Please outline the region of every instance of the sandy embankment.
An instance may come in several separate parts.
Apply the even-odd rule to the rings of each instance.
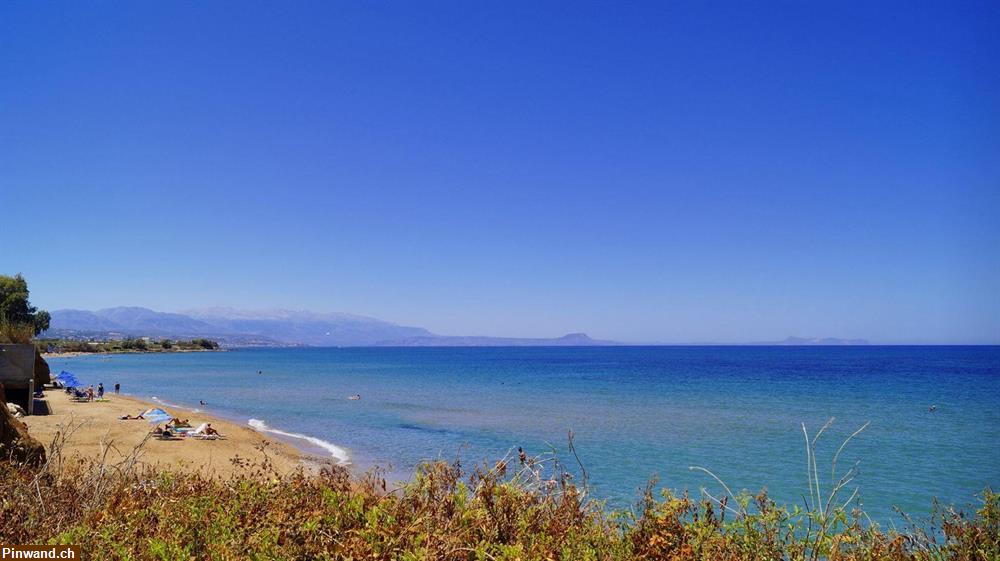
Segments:
[[[143,441],[155,425],[145,420],[118,420],[122,416],[128,414],[134,415],[151,407],[163,407],[157,404],[125,396],[108,395],[108,402],[74,402],[61,390],[47,390],[45,394],[51,414],[34,416],[24,418],[31,435],[38,439],[48,448],[58,431],[69,431],[69,436],[63,449],[64,457],[76,456],[99,458],[106,447],[110,450],[107,457],[109,462],[116,462],[132,453],[135,446]],[[315,470],[327,460],[305,454],[287,443],[268,438],[249,427],[208,415],[184,410],[173,410],[168,407],[166,411],[183,419],[188,418],[193,426],[207,421],[226,438],[219,440],[201,440],[190,438],[167,440],[148,439],[141,449],[139,461],[144,464],[195,471],[226,477],[239,469],[233,465],[231,459],[263,460],[262,446],[277,470],[283,474],[303,466],[308,470]]]
[[[47,353],[45,352],[41,353],[43,359],[62,358],[72,358],[74,357],[92,354],[100,354],[98,353],[88,353],[77,351],[69,351],[65,352],[57,352]]]

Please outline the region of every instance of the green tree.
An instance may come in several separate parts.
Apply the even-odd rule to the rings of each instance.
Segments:
[[[20,275],[12,276],[0,275],[0,321],[10,324],[27,324],[33,326],[35,336],[49,328],[51,316],[47,311],[39,310],[30,304],[28,286],[26,280]]]
[[[145,340],[138,338],[127,337],[121,341],[121,348],[128,350],[135,350],[144,351],[148,349],[148,347]]]

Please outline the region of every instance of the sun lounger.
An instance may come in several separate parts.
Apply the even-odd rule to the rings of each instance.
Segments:
[[[208,435],[206,434],[193,434],[188,437],[200,440],[215,440],[224,438],[221,435],[215,434]]]
[[[193,431],[187,433],[187,437],[195,438],[203,440],[214,440],[222,438],[222,436],[218,434],[206,434],[206,432],[209,428],[209,423],[202,423],[198,428]]]

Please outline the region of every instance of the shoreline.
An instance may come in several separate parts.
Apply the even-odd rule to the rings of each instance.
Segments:
[[[325,457],[303,449],[280,437],[281,433],[273,434],[224,417],[165,403],[157,399],[150,400],[127,395],[105,394],[106,402],[73,402],[62,390],[46,390],[45,397],[50,414],[29,416],[21,419],[27,426],[30,434],[48,448],[58,436],[66,434],[62,450],[63,457],[99,460],[106,454],[108,461],[115,462],[125,458],[145,440],[139,453],[139,463],[150,466],[178,468],[185,471],[199,471],[206,475],[225,477],[243,470],[239,461],[269,461],[276,471],[284,475],[300,469],[314,474],[324,466],[342,464],[332,457]],[[122,415],[133,415],[153,407],[164,409],[176,417],[190,419],[192,426],[205,422],[211,423],[225,438],[217,440],[201,440],[185,438],[165,441],[147,438],[148,433],[157,425],[146,420],[119,420]]]
[[[288,444],[308,458],[315,458],[344,467],[352,466],[348,452],[343,448],[335,444],[317,437],[305,434],[288,432],[270,426],[263,420],[251,417],[244,423],[238,417],[216,413],[210,414],[201,409],[164,400],[156,396],[149,396],[148,401],[152,406],[183,411],[188,414],[209,417],[241,427],[250,429],[259,434],[267,433],[271,435],[266,438]],[[119,394],[127,397],[147,401],[129,394]],[[302,445],[303,441],[308,442],[309,446]]]
[[[197,353],[204,352],[227,352],[229,349],[189,349],[167,350],[148,350],[144,351],[134,350],[110,351],[71,351],[47,353],[46,352],[40,353],[43,359],[48,359],[71,358],[85,356],[112,355],[153,354]]]
[[[239,415],[216,412],[210,413],[193,404],[187,405],[163,399],[156,395],[123,393],[116,396],[110,391],[105,393],[106,398],[130,399],[145,406],[136,408],[136,412],[145,408],[159,407],[178,414],[181,418],[190,417],[193,423],[196,418],[212,419],[213,424],[217,422],[252,432],[269,441],[279,443],[292,449],[303,458],[303,464],[312,469],[319,465],[331,464],[346,468],[354,472],[356,468],[347,449],[334,443],[309,434],[288,432],[269,425],[266,421],[255,417],[254,413]],[[44,357],[56,359],[97,357],[97,355],[141,355],[212,352],[228,352],[229,349],[191,349],[159,351],[89,352],[43,353]],[[46,398],[63,394],[61,390],[46,390]]]

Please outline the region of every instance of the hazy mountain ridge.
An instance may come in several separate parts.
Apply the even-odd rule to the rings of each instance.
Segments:
[[[386,339],[397,339],[434,335],[422,328],[401,326],[373,318],[346,314],[322,314],[289,310],[246,311],[217,308],[181,313],[160,312],[140,307],[119,307],[92,311],[67,309],[53,311],[51,325],[45,336],[112,336],[117,335],[179,338],[208,337],[230,344],[273,344],[329,346],[363,346],[374,345]]]
[[[399,325],[374,318],[344,313],[320,313],[283,309],[251,311],[226,308],[212,308],[204,310],[195,310],[187,312],[202,321],[232,333],[246,333],[270,337],[283,342],[320,346],[371,346],[388,339],[429,336],[434,335],[426,329]]]
[[[366,321],[382,323],[390,323],[370,317],[340,312],[321,313],[304,310],[297,310],[280,308],[262,309],[240,309],[229,307],[211,307],[205,308],[182,310],[178,313],[194,318],[208,321],[221,320],[280,320],[301,321],[305,320],[318,321],[336,321],[345,320]]]
[[[620,344],[610,341],[595,340],[582,333],[575,333],[556,338],[520,338],[477,336],[452,336],[438,335],[420,327],[404,326],[370,317],[344,313],[323,313],[282,309],[260,310],[241,310],[220,307],[185,311],[181,313],[160,312],[140,307],[118,307],[93,311],[66,309],[53,311],[50,329],[42,336],[55,337],[100,337],[143,336],[174,338],[208,337],[232,346],[253,345],[363,346],[587,346]]]
[[[555,338],[532,338],[438,335],[424,328],[400,325],[375,318],[345,313],[321,313],[288,309],[244,310],[220,307],[190,310],[179,313],[160,312],[140,307],[117,307],[94,311],[67,309],[53,311],[50,329],[42,336],[78,338],[103,338],[129,336],[144,336],[179,339],[203,337],[211,338],[230,346],[397,346],[408,347],[425,346],[610,346],[624,344],[613,341],[593,339],[583,333],[573,333]],[[793,336],[781,341],[749,343],[750,345],[825,346],[868,345],[868,340]]]
[[[180,314],[164,313],[138,307],[118,307],[93,311],[69,309],[51,311],[50,331],[112,332],[129,335],[160,336],[196,336],[218,332],[211,325]]]
[[[94,313],[103,319],[114,323],[129,331],[145,331],[151,334],[201,334],[210,333],[217,330],[210,324],[178,313],[158,312],[143,307],[118,307],[99,310]]]

